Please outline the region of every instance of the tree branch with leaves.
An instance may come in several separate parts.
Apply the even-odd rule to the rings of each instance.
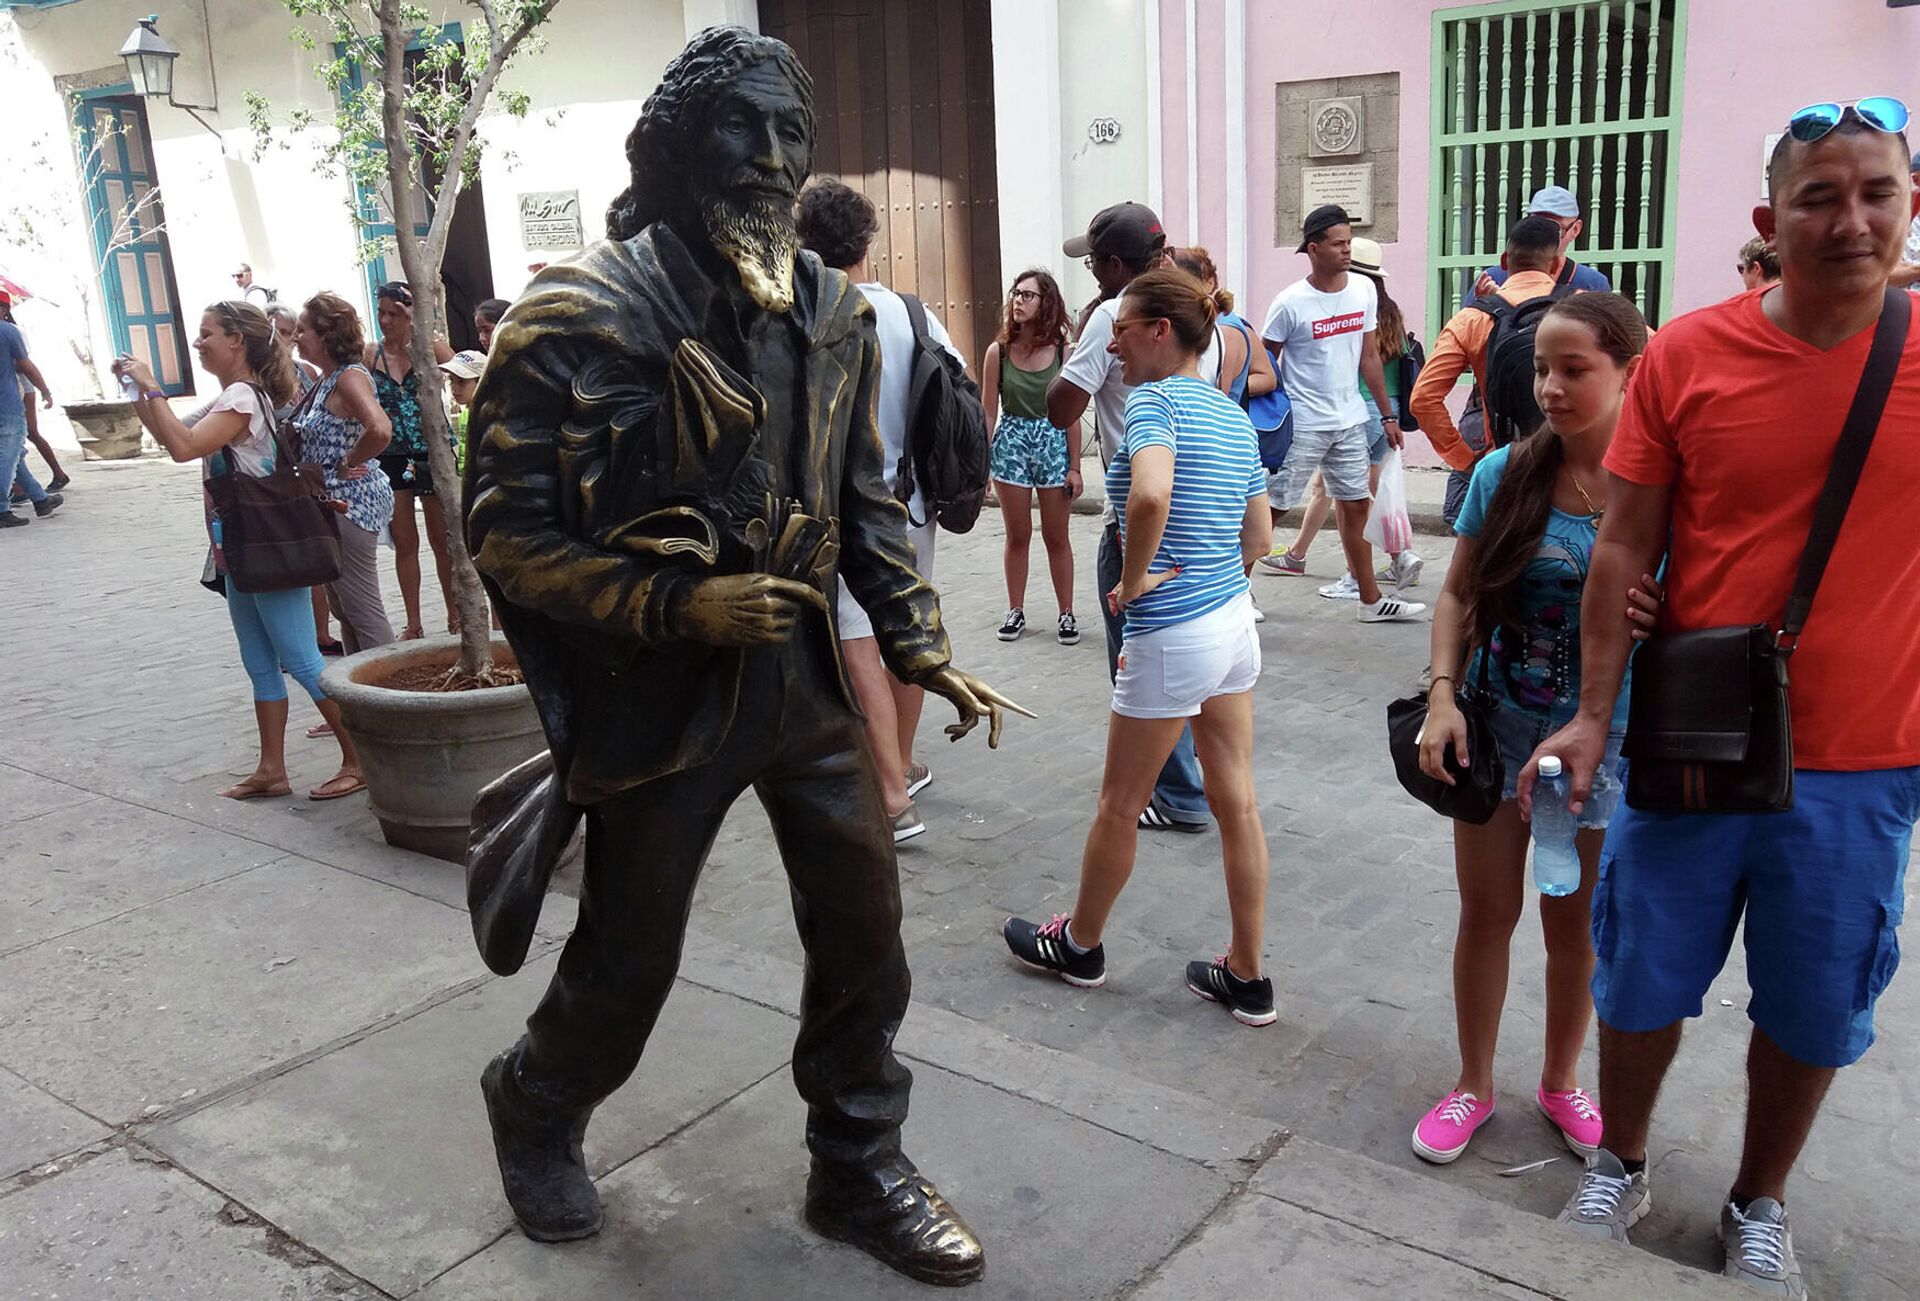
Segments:
[[[394,221],[393,247],[414,297],[414,326],[410,347],[413,370],[424,378],[418,386],[419,409],[433,481],[445,512],[461,638],[461,655],[448,680],[493,681],[488,607],[466,544],[450,420],[439,379],[434,341],[446,333],[446,308],[441,273],[458,198],[479,171],[482,147],[477,128],[497,94],[499,111],[524,118],[530,103],[523,92],[500,92],[499,81],[515,59],[539,50],[539,30],[560,0],[469,0],[464,7],[478,14],[460,43],[445,37],[431,13],[410,0],[282,0],[292,16],[318,20],[333,38],[334,53],[315,69],[338,103],[338,137],[325,148],[326,159],[362,190],[385,196]],[[266,98],[249,91],[246,98],[258,156],[271,142],[273,122]],[[312,30],[301,24],[293,38],[308,49],[319,49]],[[296,130],[319,125],[310,111],[289,119]],[[431,212],[421,234],[421,203]],[[356,222],[363,217],[357,197],[352,201]]]

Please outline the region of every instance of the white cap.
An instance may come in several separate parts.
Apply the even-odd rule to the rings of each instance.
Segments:
[[[1541,776],[1550,779],[1561,776],[1563,769],[1562,762],[1557,756],[1547,755],[1541,758],[1538,771]]]

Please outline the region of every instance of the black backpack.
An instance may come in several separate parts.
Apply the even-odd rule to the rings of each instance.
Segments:
[[[1412,414],[1409,403],[1410,396],[1424,367],[1426,356],[1423,345],[1412,332],[1406,333],[1405,350],[1394,364],[1398,366],[1398,393],[1395,399],[1396,415],[1403,431],[1418,432],[1420,427]]]
[[[903,294],[915,341],[902,453],[897,472],[895,492],[902,504],[910,503],[916,481],[930,504],[930,513],[948,532],[965,533],[972,529],[983,506],[990,465],[985,414],[976,383],[968,377],[962,363],[929,335],[925,307],[912,295]],[[916,528],[925,522],[913,520],[909,509],[909,520]]]
[[[1535,338],[1541,320],[1552,305],[1575,292],[1569,283],[1560,283],[1546,295],[1516,305],[1498,297],[1474,302],[1474,306],[1494,319],[1485,351],[1483,396],[1491,447],[1503,447],[1536,431],[1544,420],[1533,395]]]

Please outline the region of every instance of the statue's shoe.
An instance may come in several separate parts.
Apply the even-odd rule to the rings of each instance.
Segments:
[[[495,1057],[483,1071],[481,1082],[505,1195],[524,1234],[539,1242],[562,1242],[588,1237],[600,1230],[604,1218],[599,1195],[585,1167],[582,1142],[590,1110],[574,1116],[543,1111],[524,1093],[512,1070],[517,1047]]]
[[[806,1221],[823,1236],[858,1247],[902,1274],[928,1284],[960,1287],[980,1279],[985,1269],[984,1249],[970,1228],[934,1186],[908,1164],[879,1171],[838,1176],[816,1160],[808,1183]]]

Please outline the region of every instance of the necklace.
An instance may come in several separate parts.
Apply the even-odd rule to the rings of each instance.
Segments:
[[[1596,519],[1600,518],[1604,513],[1604,506],[1597,507],[1569,466],[1567,470],[1569,479],[1587,507],[1589,514]]]

